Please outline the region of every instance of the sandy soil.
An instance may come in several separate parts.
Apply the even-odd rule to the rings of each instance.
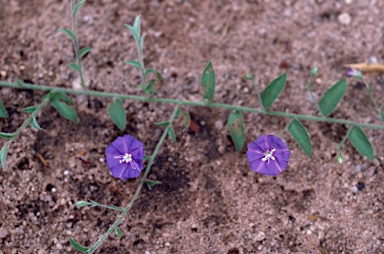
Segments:
[[[344,164],[337,164],[337,145],[347,132],[347,126],[309,122],[303,122],[310,134],[314,150],[311,159],[306,156],[288,133],[283,138],[292,152],[287,170],[278,177],[259,175],[250,171],[244,150],[237,154],[225,125],[230,111],[189,107],[190,114],[201,130],[183,132],[181,124],[175,127],[179,143],[165,142],[149,176],[164,183],[150,190],[145,189],[120,228],[124,235],[121,239],[112,235],[101,247],[99,253],[384,253],[384,140],[382,131],[365,130],[375,150],[375,161],[362,157],[347,141]],[[303,114],[318,115],[305,87],[312,66],[320,67],[313,89],[318,97],[345,75],[344,64],[356,62],[383,62],[384,50],[384,1],[332,0],[287,0],[283,1],[255,0],[226,1],[164,0],[88,0],[81,10],[78,22],[81,47],[89,46],[94,49],[83,60],[90,89],[132,94],[143,94],[137,87],[140,74],[124,61],[137,58],[134,42],[124,24],[133,22],[136,15],[141,14],[143,31],[147,34],[145,52],[146,67],[161,71],[166,81],[157,89],[156,97],[201,100],[199,84],[201,72],[208,62],[212,60],[217,77],[217,90],[214,101],[253,107],[259,106],[251,83],[244,80],[243,75],[254,71],[260,89],[285,71],[288,75],[287,86],[272,109]],[[153,124],[168,119],[172,111],[172,105],[124,101],[128,122],[124,133],[120,132],[107,115],[106,106],[109,100],[93,97],[72,96],[79,118],[77,125],[63,119],[48,105],[37,118],[44,131],[27,130],[12,144],[8,158],[8,171],[0,171],[0,253],[76,253],[67,241],[70,236],[85,245],[92,244],[117,219],[118,213],[103,209],[77,209],[74,204],[79,200],[93,199],[101,203],[125,206],[128,202],[140,180],[120,181],[110,176],[104,158],[104,149],[118,136],[129,133],[142,141],[148,154],[153,151],[163,129]],[[60,87],[72,87],[78,76],[66,66],[74,59],[74,52],[69,40],[56,30],[60,27],[70,27],[69,1],[50,1],[46,0],[12,1],[0,0],[0,80],[10,80],[16,77],[30,83]],[[367,123],[380,123],[363,85],[349,78],[347,94],[332,116]],[[28,116],[20,111],[25,107],[39,104],[43,92],[0,88],[0,96],[11,117],[0,120],[0,132],[14,132]],[[279,134],[290,119],[244,113],[247,144],[261,135]],[[384,104],[383,87],[384,77],[379,73],[370,73],[368,77],[380,106]],[[45,158],[49,165],[45,167],[39,157]]]

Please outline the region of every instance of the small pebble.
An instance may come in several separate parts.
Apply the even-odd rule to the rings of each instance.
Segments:
[[[351,190],[353,193],[357,193],[358,192],[358,188],[356,186],[352,186],[351,189]]]
[[[264,232],[260,232],[255,236],[254,240],[257,241],[263,241],[266,237],[265,233]]]
[[[361,172],[361,165],[359,164],[358,163],[355,167],[355,171],[357,172]]]
[[[349,25],[351,22],[351,18],[350,14],[349,14],[345,12],[341,13],[338,17],[339,24],[340,23],[344,25]]]
[[[169,247],[171,245],[169,244],[171,243],[167,242],[166,241],[165,246]]]
[[[0,228],[0,239],[2,239],[6,237],[7,237],[8,233],[8,231],[6,229],[2,228]]]
[[[364,189],[365,188],[365,184],[363,182],[359,182],[357,185],[357,189],[360,191]]]

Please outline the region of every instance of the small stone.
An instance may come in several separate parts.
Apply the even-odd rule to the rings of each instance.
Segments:
[[[263,241],[266,237],[265,233],[264,232],[260,232],[255,236],[254,240],[257,241]]]
[[[166,241],[165,246],[169,247],[171,245],[169,244],[171,243],[167,242]]]
[[[57,243],[56,246],[56,248],[60,250],[63,249],[62,245],[59,243]]]
[[[39,249],[37,253],[40,254],[45,254],[45,250],[44,249],[40,249],[40,251]]]
[[[340,23],[344,25],[349,25],[351,21],[351,17],[350,14],[349,14],[345,12],[341,13],[338,17],[339,24]]]
[[[0,228],[0,239],[2,239],[6,237],[7,237],[8,233],[8,231],[6,229],[2,228]]]
[[[352,186],[351,189],[351,190],[353,193],[357,193],[358,192],[358,188],[356,186]]]
[[[358,163],[355,167],[355,171],[357,172],[361,172],[361,165],[359,164]]]

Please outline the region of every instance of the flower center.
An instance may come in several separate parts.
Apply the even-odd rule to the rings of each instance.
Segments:
[[[262,161],[267,161],[267,164],[269,164],[269,160],[272,159],[270,160],[275,160],[275,156],[274,158],[273,154],[276,149],[270,149],[272,150],[267,150],[264,154],[264,158],[262,158]]]
[[[123,159],[119,160],[120,165],[122,163],[130,163],[132,160],[132,155],[128,153],[126,153],[123,155],[116,156],[113,158],[118,159],[122,158]]]

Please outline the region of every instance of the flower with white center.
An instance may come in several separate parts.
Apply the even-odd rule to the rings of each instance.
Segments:
[[[135,138],[129,135],[125,135],[122,137],[118,137],[106,150],[106,161],[112,175],[117,178],[124,180],[128,178],[135,178],[140,176],[143,166],[142,162],[144,155],[144,151],[143,144]]]
[[[262,135],[256,140],[249,144],[248,145],[248,150],[246,154],[252,171],[257,172],[261,174],[271,175],[271,176],[280,174],[280,172],[286,169],[289,160],[290,154],[286,144],[278,137],[273,135],[264,136]]]

